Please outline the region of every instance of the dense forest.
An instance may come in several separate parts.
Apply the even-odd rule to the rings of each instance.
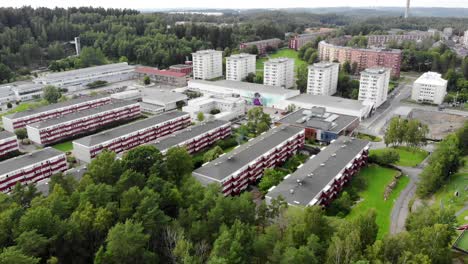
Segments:
[[[280,198],[268,205],[263,202],[257,205],[248,191],[237,197],[224,197],[217,186],[202,187],[191,175],[192,159],[184,148],[172,148],[164,158],[159,151],[150,145],[130,150],[121,160],[115,160],[115,153],[105,152],[92,161],[88,168],[88,172],[78,183],[70,176],[54,175],[50,184],[50,195],[46,197],[37,194],[33,186],[25,187],[17,185],[10,195],[0,194],[0,263],[104,263],[108,264],[153,263],[208,263],[212,264],[275,263],[331,263],[389,263],[434,264],[451,263],[451,250],[449,246],[455,234],[454,227],[456,222],[453,212],[444,208],[421,207],[410,215],[406,223],[407,231],[377,239],[376,211],[370,210],[354,220],[348,220],[326,216],[324,210],[317,206],[301,209],[287,206]]]

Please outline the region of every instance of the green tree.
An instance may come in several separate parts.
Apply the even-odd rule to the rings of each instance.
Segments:
[[[215,146],[214,148],[206,152],[203,156],[203,161],[204,163],[209,162],[216,159],[217,158],[223,154],[224,152],[222,148],[218,146]]]
[[[297,77],[296,82],[296,86],[298,90],[300,90],[301,93],[305,93],[307,90],[308,72],[308,70],[307,65],[301,65],[297,68],[297,72],[296,77]]]
[[[394,149],[388,148],[390,149],[385,149],[380,151],[376,153],[371,153],[369,157],[369,161],[382,165],[387,165],[394,164],[400,160],[400,156],[398,152]]]
[[[199,122],[203,122],[205,118],[204,113],[202,112],[198,112],[197,115],[197,119]]]
[[[28,136],[26,128],[20,128],[15,130],[15,134],[20,141],[21,141],[27,138]]]
[[[46,254],[50,241],[51,240],[47,238],[40,234],[39,235],[35,229],[33,230],[24,232],[15,239],[17,246],[21,251],[30,256],[39,257],[46,257],[45,252]]]
[[[181,147],[173,147],[168,150],[166,156],[166,161],[168,170],[172,173],[172,179],[175,184],[180,183],[184,176],[188,175],[192,172],[193,166],[192,157],[185,148]]]
[[[0,63],[0,83],[3,82],[10,82],[14,75],[10,68],[6,65],[2,63]]]
[[[101,50],[100,48],[86,47],[84,47],[81,51],[79,58],[80,60],[81,67],[87,67],[101,65],[108,63],[104,54]]]
[[[13,247],[8,247],[10,248],[5,248],[0,254],[0,264],[34,264],[39,263],[40,259],[28,256],[19,250]]]
[[[273,169],[269,168],[264,170],[263,175],[259,184],[259,190],[263,193],[267,193],[270,188],[277,185],[283,180],[284,175],[285,174],[280,171]]]
[[[146,75],[145,74],[143,81],[145,85],[149,85],[151,82],[150,77]]]
[[[43,97],[47,102],[51,104],[53,103],[57,103],[60,97],[62,96],[60,92],[56,87],[51,85],[48,85],[43,88]]]
[[[155,147],[151,145],[147,145],[143,146],[140,146],[129,151],[123,156],[122,161],[123,166],[126,170],[130,169],[137,172],[144,174],[144,175],[148,175],[150,171],[153,166],[159,166],[163,161],[163,157],[159,150]]]
[[[269,127],[271,123],[271,118],[268,114],[264,113],[262,108],[260,107],[256,107],[251,109],[247,112],[247,117],[248,121],[247,126],[251,132],[255,133],[257,135],[269,129]]]
[[[119,58],[119,62],[128,62],[128,58],[126,56],[122,56]]]
[[[99,264],[107,263],[111,264],[113,263],[117,264],[134,263],[155,263],[157,260],[155,254],[147,249],[149,239],[149,235],[145,234],[143,227],[140,223],[135,223],[131,220],[126,220],[125,223],[118,223],[110,229],[107,237],[105,247],[101,247],[95,257],[95,263]]]
[[[95,183],[99,183],[114,184],[117,180],[119,176],[122,171],[122,167],[120,161],[116,160],[116,153],[112,152],[106,150],[101,153],[94,159],[91,162],[88,166],[87,173]]]

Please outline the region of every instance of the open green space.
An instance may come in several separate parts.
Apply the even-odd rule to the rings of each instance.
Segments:
[[[65,141],[67,142],[63,142],[55,145],[52,147],[54,148],[61,151],[65,152],[72,151],[73,149],[72,141]]]
[[[418,165],[427,157],[429,153],[426,151],[421,149],[402,146],[398,146],[400,147],[392,147],[392,149],[396,150],[399,154],[400,156],[400,160],[394,165],[409,167],[414,167]],[[371,150],[371,153],[375,153],[378,154],[386,150],[384,149],[378,149],[374,150]]]
[[[373,142],[380,142],[382,141],[382,137],[381,139],[380,137],[367,134],[362,133],[358,133],[357,136],[357,138],[370,141]]]
[[[465,232],[461,233],[460,237],[457,239],[454,246],[458,248],[463,250],[468,251],[468,233],[466,230]]]
[[[394,177],[398,172],[392,169],[381,167],[377,165],[371,165],[362,169],[356,177],[363,177],[367,185],[365,190],[358,192],[361,199],[352,209],[350,213],[346,216],[346,219],[353,219],[357,217],[371,209],[376,210],[377,215],[376,222],[379,227],[378,235],[378,239],[382,238],[389,232],[391,212],[394,204],[400,193],[404,189],[410,180],[407,176],[403,176],[398,180],[398,184],[393,190],[387,200],[384,200],[384,194],[386,186],[390,184]],[[352,180],[351,185],[354,184]]]
[[[295,67],[296,71],[297,69],[300,65],[307,65],[307,63],[299,58],[298,56],[298,52],[294,50],[290,49],[280,49],[273,53],[267,55],[267,57],[264,57],[256,60],[256,67],[257,71],[263,71],[264,67],[264,62],[271,58],[274,58],[285,57],[294,59],[295,63]]]
[[[468,155],[464,159],[464,167],[460,168],[458,172],[452,175],[446,184],[445,184],[434,194],[433,198],[434,202],[434,206],[438,206],[442,205],[446,208],[450,208],[457,212],[463,208],[468,202],[468,192],[465,187],[468,186]],[[468,211],[465,211],[457,217],[458,223],[461,224],[465,224],[468,222],[464,218],[468,215]]]

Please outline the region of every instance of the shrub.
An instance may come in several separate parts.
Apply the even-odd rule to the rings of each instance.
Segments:
[[[216,145],[223,149],[224,150],[229,149],[229,148],[237,146],[238,144],[237,140],[233,137],[229,137],[229,138],[224,139],[217,142]]]
[[[392,149],[385,149],[383,150],[378,152],[374,152],[369,155],[369,161],[375,163],[382,165],[388,165],[393,164],[399,161],[400,159],[399,153],[396,150]]]

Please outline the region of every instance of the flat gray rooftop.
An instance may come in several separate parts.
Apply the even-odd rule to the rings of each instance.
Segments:
[[[259,92],[259,93],[283,95],[293,92],[295,92],[298,90],[286,89],[274,86],[260,84],[244,82],[225,80],[212,81],[198,80],[191,80],[190,83],[198,84],[197,83],[206,85],[215,86],[226,88],[237,89],[246,91],[251,92]]]
[[[342,136],[336,140],[314,157],[310,159],[286,179],[273,189],[268,192],[266,196],[270,198],[275,198],[282,196],[289,204],[307,206],[333,179],[344,168],[368,145],[368,141],[346,137]],[[302,185],[298,184],[297,180],[300,180]]]
[[[130,70],[134,69],[134,66],[129,65],[126,63],[113,63],[115,64],[110,64],[97,66],[67,71],[47,74],[47,75],[37,78],[36,81],[41,81],[51,82],[59,80],[74,79],[81,78],[87,76],[94,76],[106,73]]]
[[[167,104],[174,103],[179,101],[183,101],[188,99],[187,95],[180,93],[171,91],[167,91],[159,89],[153,88],[144,88],[142,91],[142,99],[144,103],[158,102]]]
[[[176,118],[181,117],[188,114],[186,112],[176,111],[171,112],[167,112],[125,125],[105,131],[101,132],[97,134],[88,136],[74,141],[79,144],[90,147],[107,141],[121,137],[140,130],[147,128],[166,121]]]
[[[220,182],[233,173],[251,162],[257,158],[275,147],[282,142],[303,130],[303,128],[300,128],[291,126],[281,125],[281,126],[274,128],[237,148],[213,161],[195,170],[194,173],[205,176],[206,177],[198,177],[194,175],[198,178],[210,178],[214,180],[212,182],[216,181]]]
[[[2,162],[0,162],[0,175],[4,175],[14,171],[34,164],[39,163],[54,157],[65,154],[64,153],[53,148],[48,147],[41,150],[36,151],[31,153],[22,155]]]
[[[69,114],[59,117],[27,125],[38,129],[49,127],[52,126],[77,119],[83,118],[89,116],[105,112],[118,108],[138,103],[136,101],[128,100],[122,101],[113,101],[112,103],[103,105],[95,108],[92,108],[77,112]]]
[[[229,123],[228,121],[218,120],[211,120],[195,126],[190,127],[163,138],[158,140],[153,144],[158,150],[162,151],[166,150],[188,140],[189,140],[209,131],[222,126]]]
[[[282,41],[278,38],[273,38],[271,39],[261,40],[249,42],[245,42],[241,44],[248,45],[254,45],[258,44],[271,42],[274,41],[280,42]]]
[[[354,116],[344,115],[326,112],[324,108],[319,107],[315,107],[311,109],[300,109],[292,113],[287,115],[281,119],[276,122],[284,124],[289,124],[294,126],[298,126],[306,128],[310,128],[319,129],[323,131],[328,131],[338,133],[340,132],[358,119],[358,117]]]
[[[339,97],[333,96],[318,95],[306,94],[302,94],[295,96],[286,100],[293,102],[305,103],[312,104],[318,106],[344,108],[352,110],[360,110],[366,107],[362,103],[357,100],[347,99]]]
[[[1,140],[15,136],[15,137],[17,136],[13,133],[6,131],[0,131],[0,140]]]
[[[31,115],[49,111],[78,104],[94,100],[101,98],[109,97],[109,95],[99,95],[97,96],[84,96],[79,98],[67,100],[67,101],[51,104],[33,109],[31,109],[21,112],[15,113],[8,115],[4,116],[10,119],[12,119],[24,117]]]

